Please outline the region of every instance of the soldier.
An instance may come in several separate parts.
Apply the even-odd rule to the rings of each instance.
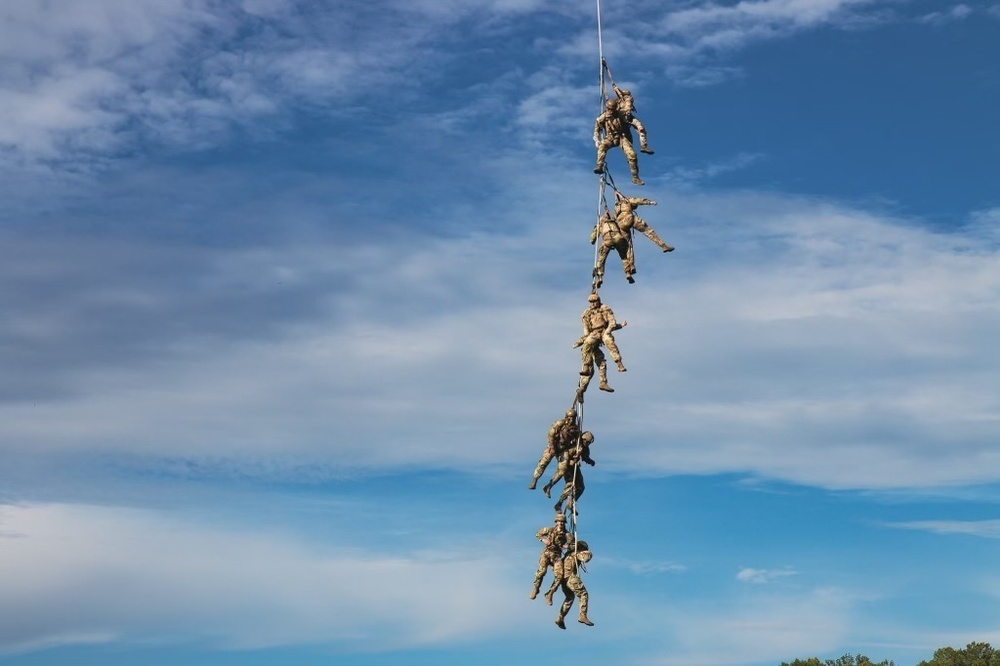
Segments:
[[[591,293],[588,297],[589,306],[583,313],[581,317],[585,334],[573,344],[573,348],[582,347],[581,352],[583,366],[580,372],[581,378],[577,393],[577,401],[583,404],[583,395],[593,375],[593,366],[597,365],[601,382],[599,388],[604,391],[615,392],[607,383],[607,366],[606,359],[600,347],[602,341],[616,363],[619,372],[626,372],[620,353],[613,336],[613,332],[627,326],[627,321],[617,323],[612,310],[607,305],[603,305],[597,293]]]
[[[547,497],[551,497],[551,490],[561,477],[565,481],[568,464],[572,460],[578,460],[579,458],[576,454],[577,449],[585,450],[585,460],[590,460],[589,449],[594,440],[593,434],[588,430],[577,436],[573,441],[563,448],[563,452],[558,461],[557,469],[551,478],[543,487],[543,491]],[[587,463],[593,465],[593,460]]]
[[[587,431],[580,436],[578,446],[567,449],[561,462],[559,468],[562,472],[562,477],[564,481],[564,487],[554,507],[557,512],[562,512],[563,502],[572,496],[571,504],[575,506],[575,502],[584,493],[585,485],[580,465],[581,461],[593,466],[597,463],[590,457],[590,446],[594,440],[592,433]],[[554,483],[555,479],[546,485],[546,496]]]
[[[614,195],[616,199],[615,208],[616,223],[621,232],[631,239],[631,229],[638,230],[658,246],[664,253],[673,251],[675,248],[665,243],[651,227],[634,212],[640,205],[658,205],[655,201],[647,198],[627,197],[617,190]]]
[[[564,549],[573,547],[575,541],[573,535],[566,531],[566,516],[559,512],[555,517],[554,526],[544,527],[538,530],[535,537],[544,544],[539,560],[533,583],[533,588],[529,596],[530,599],[534,599],[540,590],[541,584],[547,570],[551,565],[555,578],[562,579],[562,558]]]
[[[618,146],[622,149],[628,163],[633,183],[641,186],[645,183],[639,178],[637,157],[633,147],[631,127],[635,127],[639,133],[643,152],[651,153],[646,144],[646,135],[644,127],[629,111],[624,110],[621,105],[631,106],[631,95],[626,98],[607,99],[604,112],[596,118],[593,137],[597,152],[597,161],[594,171],[599,174],[604,171],[606,153],[611,147]]]
[[[632,248],[630,235],[621,228],[617,221],[606,208],[603,214],[592,231],[590,238],[590,243],[595,244],[599,236],[601,241],[597,257],[597,264],[594,270],[595,283],[593,288],[601,288],[603,281],[606,261],[611,249],[615,249],[621,259],[626,278],[629,283],[634,283],[634,264],[629,264],[629,259],[632,255]]]
[[[579,570],[592,559],[592,554],[586,541],[581,540],[576,545],[575,549],[571,548],[565,557],[562,566],[563,576],[561,584],[565,597],[554,624],[565,630],[564,618],[571,608],[575,597],[579,598],[580,609],[578,622],[590,626],[595,625],[587,616],[589,601],[589,596],[585,586],[579,576]]]
[[[651,155],[655,152],[648,147],[646,132],[644,127],[639,119],[634,116],[635,107],[634,104],[634,99],[630,91],[626,89],[621,89],[613,83],[612,87],[618,98],[617,103],[618,108],[625,116],[630,126],[636,128],[640,138],[640,152]]]
[[[563,417],[555,421],[549,429],[547,437],[547,445],[534,471],[533,478],[528,488],[533,490],[553,457],[559,459],[565,447],[575,442],[579,433],[577,422],[577,413],[575,408],[570,408]]]

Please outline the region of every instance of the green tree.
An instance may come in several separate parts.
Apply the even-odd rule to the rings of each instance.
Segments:
[[[873,662],[869,657],[859,654],[856,655],[846,654],[841,657],[836,659],[829,659],[822,661],[815,657],[810,658],[805,660],[797,659],[791,662],[782,662],[781,666],[895,666],[894,662],[890,660],[885,660],[878,662]],[[990,664],[987,666],[1000,666],[1000,664]],[[932,666],[945,666],[942,664],[935,664]]]
[[[989,643],[972,642],[962,649],[957,650],[951,647],[943,647],[935,651],[930,661],[923,661],[917,666],[1000,666],[1000,651],[991,647]]]

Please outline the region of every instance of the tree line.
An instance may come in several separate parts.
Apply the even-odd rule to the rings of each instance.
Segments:
[[[993,649],[989,643],[981,642],[971,642],[965,648],[957,649],[950,647],[943,647],[936,650],[930,660],[922,661],[916,666],[1000,666],[1000,649]],[[856,655],[846,654],[840,658],[823,660],[814,657],[806,659],[796,659],[790,662],[782,662],[779,666],[897,666],[893,660],[884,660],[876,662],[861,653]]]

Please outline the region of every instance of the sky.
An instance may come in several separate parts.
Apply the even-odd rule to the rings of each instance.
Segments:
[[[755,666],[856,652],[908,666],[974,640],[1000,645],[1000,138],[1000,5],[994,0],[606,0],[595,2],[528,0],[42,0],[0,3],[0,423],[0,666],[246,666],[510,664],[536,658],[631,666]],[[534,534],[552,521],[552,501],[527,487],[550,425],[571,405],[579,372],[578,337],[595,253],[587,240],[600,206],[591,130],[600,108],[600,50],[618,82],[631,89],[655,155],[639,155],[644,187],[632,186],[621,151],[609,152],[608,169],[625,194],[657,200],[639,213],[676,251],[667,255],[638,237],[636,284],[627,285],[612,252],[601,297],[628,326],[616,334],[628,373],[610,372],[614,395],[590,389],[581,416],[595,437],[577,529],[595,553],[584,574],[594,626],[554,627],[555,609],[528,597],[540,547]]]

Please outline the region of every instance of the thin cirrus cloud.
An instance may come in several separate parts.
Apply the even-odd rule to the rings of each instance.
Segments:
[[[428,551],[399,555],[383,548],[380,554],[349,546],[325,550],[289,534],[221,528],[152,511],[82,505],[34,504],[0,506],[4,529],[0,561],[6,574],[0,585],[0,654],[65,644],[142,640],[157,642],[181,631],[220,647],[246,649],[300,642],[322,642],[361,647],[376,639],[382,650],[443,643],[486,633],[503,633],[528,623],[514,608],[524,603],[515,571],[505,559],[461,550]],[[490,585],[482,584],[482,571],[490,571]],[[109,603],[108,590],[113,589],[114,603]]]
[[[1000,538],[1000,519],[967,521],[955,520],[907,521],[886,523],[886,527],[930,532],[937,534],[967,535],[995,539]]]
[[[13,456],[81,450],[162,455],[281,457],[373,469],[420,466],[499,470],[536,454],[531,425],[552,421],[544,397],[572,392],[573,349],[585,296],[577,287],[549,282],[548,267],[520,249],[532,246],[557,262],[570,261],[557,223],[460,238],[383,238],[341,254],[334,271],[327,260],[340,241],[273,245],[264,250],[201,249],[196,255],[123,246],[117,262],[73,248],[55,262],[73,275],[72,290],[40,311],[31,297],[9,306],[5,336],[17,348],[38,352],[10,358],[29,369],[34,402],[11,399],[3,405],[2,442],[33,442],[7,450]],[[992,442],[1000,400],[993,378],[1000,365],[995,346],[998,267],[990,239],[959,233],[944,234],[824,202],[770,195],[704,196],[676,194],[646,216],[680,250],[666,257],[641,240],[637,250],[641,283],[671,285],[655,290],[618,289],[612,262],[607,300],[631,325],[617,336],[630,374],[614,380],[632,408],[629,417],[597,409],[594,427],[622,433],[633,445],[607,451],[607,465],[639,474],[740,472],[832,488],[902,488],[991,481],[998,461]],[[66,277],[42,271],[30,274],[28,293],[58,295]],[[383,267],[377,280],[350,280],[373,263]],[[24,383],[11,380],[2,388],[7,396],[24,395]],[[44,350],[73,349],[67,365]],[[401,428],[412,445],[397,445]],[[468,447],[473,431],[484,446]],[[321,433],[338,432],[333,444]]]

